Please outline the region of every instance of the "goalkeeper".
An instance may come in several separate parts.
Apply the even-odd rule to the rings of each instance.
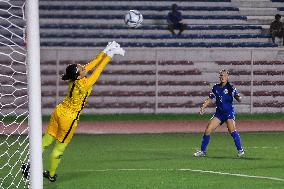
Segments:
[[[48,179],[52,182],[55,182],[57,177],[56,170],[59,164],[64,151],[68,144],[72,138],[77,125],[78,120],[83,108],[86,103],[88,97],[92,91],[92,87],[98,79],[101,73],[105,67],[110,61],[115,54],[124,56],[125,51],[121,48],[119,44],[114,41],[109,43],[107,47],[101,52],[97,56],[97,57],[88,64],[84,66],[78,64],[74,64],[67,66],[66,73],[62,76],[62,80],[68,80],[69,85],[68,89],[68,93],[62,102],[58,104],[51,115],[50,122],[42,140],[42,146],[43,152],[52,142],[57,141],[51,153],[50,158],[50,167],[48,170],[44,171],[43,176]],[[89,77],[86,77],[86,73],[94,68],[95,66],[96,68]]]

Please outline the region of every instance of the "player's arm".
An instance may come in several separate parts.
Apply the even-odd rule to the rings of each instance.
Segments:
[[[86,69],[86,71],[90,71],[91,70],[101,62],[104,57],[105,53],[104,52],[100,52],[96,57],[95,59],[94,59],[83,67]]]
[[[269,32],[272,33],[273,31],[273,23],[271,23],[269,28]]]
[[[110,61],[111,59],[111,57],[106,54],[105,53],[102,59],[99,63],[96,68],[93,72],[88,78],[86,85],[87,89],[88,88],[95,84],[96,80],[97,81],[103,70]]]
[[[209,106],[212,102],[212,99],[209,97],[208,97],[201,106],[200,109],[199,114],[202,115],[204,114],[205,108]]]
[[[90,71],[91,70],[96,66],[102,62],[106,55],[110,56],[112,58],[114,54],[111,52],[110,51],[115,45],[119,45],[114,41],[113,42],[109,42],[105,49],[98,54],[96,58],[91,61],[91,62],[84,66],[84,69],[85,67],[86,71]]]
[[[240,93],[237,94],[233,97],[239,102],[241,102],[242,98]]]
[[[212,102],[213,99],[215,99],[215,87],[214,85],[208,97],[201,106],[200,109],[199,114],[202,115],[204,114],[205,108],[209,106]]]
[[[182,20],[182,16],[181,12],[178,12],[177,14],[177,18],[178,22],[181,22]]]
[[[239,102],[241,102],[242,98],[241,95],[236,88],[233,88],[233,97]]]
[[[107,47],[102,51],[102,56],[100,60],[97,64],[96,68],[93,72],[88,78],[87,80],[86,87],[88,88],[95,84],[95,83],[98,79],[106,65],[108,64],[114,55],[120,55],[124,56],[125,52],[120,46],[117,42],[113,41],[113,42],[108,43]]]

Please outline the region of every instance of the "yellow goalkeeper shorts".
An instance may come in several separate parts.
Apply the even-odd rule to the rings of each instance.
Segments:
[[[46,132],[56,138],[59,142],[68,144],[72,138],[74,134],[74,132],[77,126],[77,122],[79,117],[80,112],[73,112],[59,105],[59,106],[56,107],[51,116],[49,124]]]

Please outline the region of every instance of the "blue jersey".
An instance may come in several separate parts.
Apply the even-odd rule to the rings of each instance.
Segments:
[[[223,88],[221,85],[222,84],[215,84],[212,89],[212,91],[209,96],[210,99],[215,99],[216,103],[216,113],[220,114],[224,114],[228,115],[231,114],[235,114],[233,103],[234,96],[238,95],[239,94],[236,88],[228,82],[227,83]]]

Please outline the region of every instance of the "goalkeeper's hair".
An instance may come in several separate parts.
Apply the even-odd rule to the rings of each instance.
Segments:
[[[230,75],[229,71],[227,69],[223,69],[219,71],[219,74],[224,73],[224,72],[228,74],[229,75]]]
[[[73,81],[77,80],[77,79],[80,74],[79,70],[77,66],[77,64],[71,64],[72,65],[68,65],[66,68],[65,74],[63,75],[62,76],[62,80],[71,80]]]

